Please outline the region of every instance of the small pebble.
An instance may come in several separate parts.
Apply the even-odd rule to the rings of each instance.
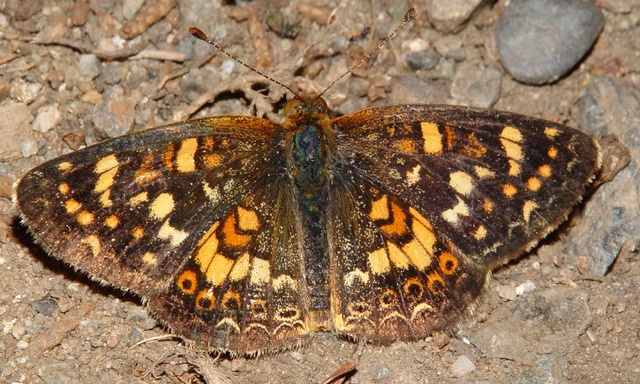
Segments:
[[[475,365],[467,356],[463,355],[458,357],[451,367],[452,372],[455,376],[460,377],[464,376],[476,370]]]
[[[299,362],[301,362],[305,360],[304,355],[301,353],[296,351],[292,351],[294,352],[291,352],[291,357],[295,360]]]
[[[498,293],[501,298],[511,301],[516,299],[517,295],[516,291],[513,287],[507,286],[499,286],[496,288]]]
[[[525,283],[518,285],[515,289],[515,293],[519,296],[524,295],[522,294],[528,293],[534,291],[536,288],[536,284],[530,281],[526,281]]]
[[[459,31],[471,17],[477,8],[482,2],[482,0],[431,0],[426,2],[426,7],[429,19],[429,21],[433,24],[434,28],[442,32],[451,33]]]
[[[390,370],[388,366],[387,365],[383,365],[378,368],[378,369],[375,376],[376,380],[380,380],[385,378],[389,376],[390,372]]]
[[[439,61],[440,56],[435,53],[431,52],[409,52],[406,57],[406,61],[410,68],[414,70],[421,70],[423,69],[430,70],[436,67]]]

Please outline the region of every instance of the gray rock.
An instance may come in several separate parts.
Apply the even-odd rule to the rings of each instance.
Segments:
[[[543,84],[555,81],[570,71],[589,50],[604,27],[604,16],[598,7],[590,3],[579,0],[513,0],[500,17],[496,26],[496,43],[502,65],[516,80],[529,84]]]
[[[629,149],[631,163],[612,180],[602,185],[590,199],[583,212],[583,217],[573,229],[571,239],[581,239],[574,242],[569,240],[566,245],[568,255],[587,255],[590,259],[590,267],[597,275],[604,276],[622,250],[631,251],[640,244],[640,211],[639,207],[640,197],[640,134],[640,92],[624,80],[605,76],[594,79],[588,87],[578,106],[579,129],[598,136],[612,134]]]

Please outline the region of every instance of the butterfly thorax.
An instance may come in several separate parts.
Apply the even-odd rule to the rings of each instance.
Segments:
[[[320,98],[297,98],[288,102],[285,107],[284,112],[287,119],[286,126],[291,128],[290,133],[287,137],[287,160],[290,174],[297,188],[305,194],[313,194],[326,183],[328,163],[330,148],[331,134],[326,102]]]

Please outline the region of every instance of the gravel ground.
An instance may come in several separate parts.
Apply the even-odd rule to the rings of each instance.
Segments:
[[[551,73],[547,82],[535,72],[535,86],[516,81],[502,68],[496,42],[496,25],[508,2],[499,0],[490,6],[477,1],[428,2],[430,20],[419,2],[349,1],[250,2],[190,1],[150,0],[152,24],[130,23],[143,1],[0,1],[0,130],[4,139],[0,147],[0,298],[0,382],[33,383],[199,382],[220,383],[320,383],[348,360],[360,356],[350,383],[584,383],[634,383],[640,376],[640,261],[636,251],[639,238],[638,179],[640,102],[640,4],[637,0],[604,0],[596,2],[603,16],[603,28],[589,26],[598,39],[566,73]],[[276,119],[285,93],[189,36],[188,26],[197,25],[235,55],[282,82],[308,90],[322,89],[395,27],[410,4],[417,7],[420,18],[399,32],[367,68],[359,68],[325,95],[336,115],[369,106],[412,102],[466,104],[513,111],[562,122],[595,134],[605,149],[606,179],[571,219],[531,253],[494,272],[493,282],[472,316],[463,319],[455,330],[419,341],[379,346],[366,345],[354,355],[357,345],[326,333],[317,334],[308,347],[255,359],[216,359],[188,348],[148,317],[138,297],[101,286],[43,253],[20,226],[10,200],[12,184],[26,171],[43,161],[109,137],[188,117],[221,114],[257,114]]]

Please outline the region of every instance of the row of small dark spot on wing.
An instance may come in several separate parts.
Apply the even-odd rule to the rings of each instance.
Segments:
[[[417,329],[413,323],[406,334],[401,334],[399,328],[396,334],[382,334],[382,329],[377,329],[377,339],[371,340],[386,343],[398,339],[407,340],[421,338],[433,331],[451,326],[453,321],[466,311],[466,306],[458,307],[450,301],[452,295],[460,297],[467,295],[476,296],[484,278],[484,272],[471,272],[472,278],[479,278],[479,282],[468,287],[457,286],[454,293],[450,280],[443,295],[434,295],[427,288],[427,276],[432,270],[441,273],[438,269],[437,255],[444,250],[444,244],[438,241],[435,259],[424,271],[419,271],[413,265],[406,269],[400,269],[391,264],[389,273],[381,276],[370,274],[370,280],[367,284],[358,282],[348,288],[341,279],[356,267],[364,271],[368,270],[366,253],[380,247],[386,247],[386,241],[391,240],[402,247],[403,239],[390,239],[379,229],[373,231],[378,239],[363,238],[361,234],[356,233],[334,236],[336,242],[347,240],[355,242],[356,251],[346,254],[333,256],[338,258],[337,266],[344,268],[337,271],[338,283],[338,294],[343,300],[341,310],[347,313],[349,303],[363,301],[371,305],[373,313],[371,317],[377,326],[386,314],[379,301],[383,292],[390,288],[395,291],[399,300],[399,310],[407,319],[411,319],[411,311],[419,303],[425,302],[434,307],[433,317],[439,319],[441,326],[430,329]],[[351,180],[347,182],[343,179],[340,188],[340,198],[354,203],[354,211],[341,212],[340,203],[329,211],[331,217],[341,215],[342,221],[361,220],[360,228],[365,226],[376,227],[366,214],[374,197],[368,192],[373,185],[364,179]],[[424,290],[419,297],[411,297],[412,303],[403,291],[403,285],[410,277],[419,280]],[[461,259],[460,268],[474,268],[474,266],[464,265]],[[336,231],[335,217],[329,227]],[[453,280],[464,276],[458,275]]]

